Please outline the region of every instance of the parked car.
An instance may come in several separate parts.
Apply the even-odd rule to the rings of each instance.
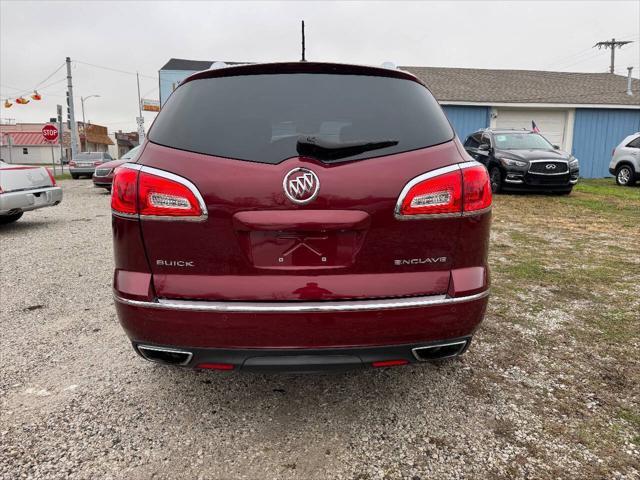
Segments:
[[[114,159],[106,152],[79,152],[69,163],[69,170],[73,179],[77,179],[81,176],[87,176],[91,178],[95,172],[95,168],[106,162],[112,161]]]
[[[640,131],[625,138],[612,152],[612,158],[609,167],[609,172],[615,176],[617,185],[630,186],[634,185],[637,180],[640,180]]]
[[[0,224],[6,224],[14,222],[21,218],[24,212],[58,204],[62,201],[63,194],[61,188],[57,186],[55,179],[49,170],[43,167],[8,164],[0,160]]]
[[[114,170],[121,165],[130,161],[133,161],[140,150],[141,146],[139,145],[127,152],[119,159],[104,163],[95,169],[93,177],[93,182],[95,187],[104,188],[110,192],[112,184]]]
[[[490,175],[492,192],[495,193],[506,190],[549,191],[564,194],[570,194],[579,177],[579,160],[566,152],[561,151],[557,145],[553,145],[543,136],[538,133],[526,130],[498,129],[489,128],[480,130],[470,135],[464,142],[464,147],[471,157],[485,165]]]
[[[114,294],[119,319],[137,352],[148,360],[203,369],[268,371],[275,370],[300,371],[392,366],[451,357],[464,353],[485,312],[489,290],[488,253],[491,201],[489,178],[484,166],[468,158],[438,103],[422,82],[411,74],[394,69],[323,63],[300,62],[236,66],[192,74],[174,91],[151,127],[145,148],[135,163],[127,163],[116,169],[111,199],[115,256]]]

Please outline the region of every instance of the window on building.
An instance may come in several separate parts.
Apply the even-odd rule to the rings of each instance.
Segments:
[[[29,154],[28,153],[28,148],[24,147],[22,150],[22,153],[25,155]]]

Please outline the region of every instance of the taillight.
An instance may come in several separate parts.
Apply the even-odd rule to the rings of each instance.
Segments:
[[[135,215],[138,213],[137,202],[137,192],[138,170],[126,168],[116,168],[112,184],[111,207],[114,212],[127,215]]]
[[[93,162],[94,167],[95,166],[97,166],[101,165],[102,162],[98,161],[97,161]]]
[[[53,186],[56,186],[56,181],[54,176],[51,171],[47,168],[45,168],[50,178],[52,187]]]
[[[411,187],[403,199],[400,213],[403,215],[420,215],[453,214],[460,212],[462,204],[462,191],[461,174],[459,168],[453,171],[426,179],[417,183]]]
[[[438,169],[415,178],[403,189],[396,206],[396,217],[402,219],[413,219],[448,216],[460,216],[489,209],[492,201],[489,177],[486,168],[474,162],[462,163]]]
[[[70,167],[74,167],[78,164],[74,161],[70,161],[69,164]]]
[[[201,220],[206,218],[206,209],[200,195],[194,185],[187,180],[171,173],[149,167],[142,167],[136,169],[123,166],[115,170],[112,186],[112,209],[116,214],[133,215],[139,215],[150,218],[164,219],[177,217],[193,220]]]
[[[463,213],[485,210],[490,207],[492,203],[492,195],[489,176],[487,169],[482,165],[462,168],[463,182]]]

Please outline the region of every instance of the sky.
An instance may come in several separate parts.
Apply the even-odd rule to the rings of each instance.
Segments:
[[[307,60],[380,65],[387,60],[399,65],[593,72],[608,72],[610,52],[591,47],[597,42],[614,38],[634,42],[616,51],[616,74],[627,75],[626,66],[634,66],[634,78],[640,74],[640,1],[512,1],[338,2],[268,2],[40,1],[36,2],[0,0],[0,97],[15,103],[9,110],[0,105],[0,121],[45,122],[56,115],[56,104],[65,104],[65,57],[71,57],[76,119],[82,120],[80,96],[101,95],[85,101],[86,121],[108,126],[109,131],[135,131],[138,108],[135,71],[140,73],[140,90],[144,98],[158,99],[158,70],[171,58],[254,62],[293,61],[300,59],[300,20],[306,20]],[[43,100],[20,106],[13,101],[18,93],[29,94],[36,86]],[[145,123],[148,128],[156,114],[145,111]]]

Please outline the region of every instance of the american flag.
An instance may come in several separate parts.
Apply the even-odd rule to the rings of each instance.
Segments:
[[[537,126],[535,122],[535,121],[532,120],[532,131],[536,133],[540,133],[540,129]]]

